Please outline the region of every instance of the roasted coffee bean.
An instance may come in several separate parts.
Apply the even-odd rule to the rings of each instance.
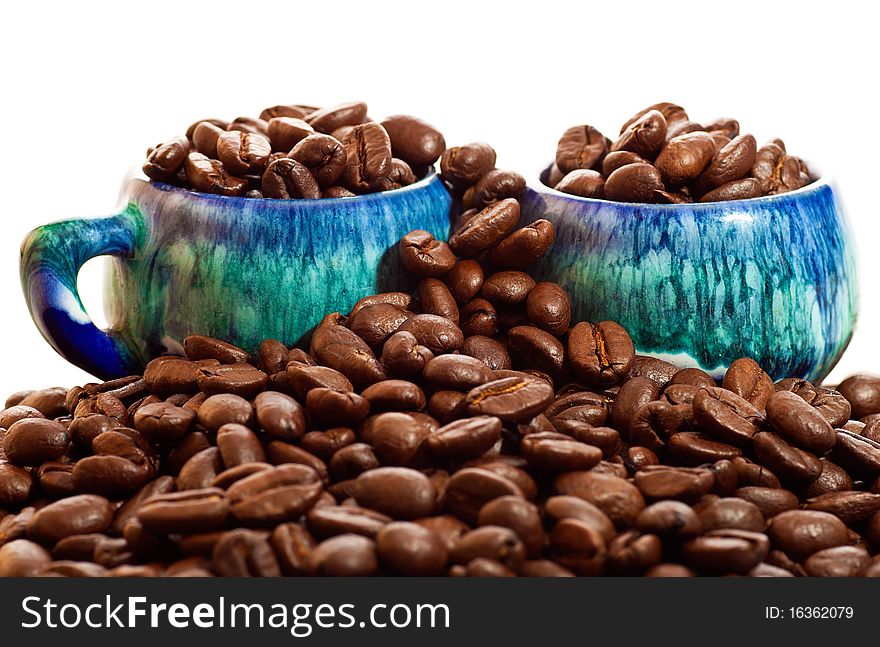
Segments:
[[[752,135],[745,134],[736,137],[718,152],[713,161],[697,179],[697,184],[706,191],[719,187],[733,181],[746,177],[749,173],[755,161],[757,147],[755,139]]]
[[[510,357],[506,348],[499,342],[486,336],[478,335],[472,335],[467,337],[459,350],[461,354],[478,359],[492,370],[492,371],[510,369],[512,365]]]
[[[140,407],[134,415],[134,427],[151,442],[158,444],[165,442],[172,442],[180,439],[189,432],[196,419],[196,412],[176,406],[166,402],[159,402]]]
[[[295,160],[308,169],[320,187],[324,188],[333,186],[341,177],[346,166],[347,154],[344,145],[332,136],[323,134],[309,134],[295,143],[289,153],[289,157]]]
[[[365,537],[349,534],[344,534],[333,537],[322,542],[313,549],[309,557],[309,570],[311,574],[329,576],[344,576],[348,577],[374,575],[378,570],[379,566],[375,542]]]
[[[155,393],[162,395],[170,395],[178,393],[194,393],[198,391],[199,367],[191,361],[185,359],[173,357],[160,357],[148,363],[144,372],[144,378],[149,389]]]
[[[474,256],[498,243],[514,230],[520,218],[520,205],[515,199],[507,198],[494,203],[484,208],[472,218],[460,229],[452,235],[449,242],[450,246],[456,253],[467,257]]]
[[[23,418],[12,424],[6,432],[3,441],[3,449],[7,460],[14,465],[21,466],[36,466],[48,461],[54,460],[64,455],[70,446],[70,435],[67,429],[59,422],[42,418]]]
[[[313,331],[310,342],[310,354],[319,362],[344,374],[359,389],[387,378],[385,370],[377,360],[369,346],[353,332],[338,323],[339,317],[338,312],[325,318]]]
[[[646,377],[636,377],[625,382],[618,393],[611,408],[610,417],[613,428],[628,430],[637,411],[646,404],[658,398],[659,390],[655,383]]]
[[[660,173],[664,182],[668,186],[675,186],[690,182],[698,176],[709,164],[715,155],[715,144],[713,138],[706,132],[695,132],[681,135],[667,141],[654,162],[655,166]]]
[[[619,382],[627,375],[635,354],[633,344],[628,334],[619,324],[609,321],[604,321],[594,325],[586,322],[577,323],[569,332],[568,339],[567,355],[572,368],[579,378],[591,384],[608,385]]]
[[[52,499],[60,499],[77,494],[77,489],[73,479],[72,473],[74,465],[72,461],[61,460],[44,463],[37,469],[37,482],[40,488],[46,496]],[[16,488],[18,480],[13,477],[11,485]]]
[[[226,131],[238,131],[256,134],[267,134],[268,130],[268,123],[259,118],[254,118],[246,116],[240,116],[232,120],[226,127]]]
[[[269,157],[272,151],[269,139],[263,135],[253,133],[237,131],[231,131],[220,135],[217,141],[217,156],[227,170],[231,173],[241,177],[254,174],[262,174],[268,162]]]
[[[619,432],[615,429],[608,427],[596,427],[584,422],[575,420],[560,421],[555,428],[560,432],[571,436],[580,442],[597,447],[601,450],[605,458],[609,458],[615,455],[621,448],[621,441]]]
[[[774,387],[771,379],[752,358],[741,358],[734,361],[726,372],[722,384],[723,388],[732,391],[741,397],[747,400],[760,411],[764,411],[768,399],[774,392]]]
[[[686,539],[700,535],[703,531],[703,525],[700,518],[691,507],[679,501],[671,500],[664,500],[650,505],[641,511],[635,520],[634,526],[642,532],[675,539]]]
[[[473,187],[471,207],[482,208],[493,203],[507,199],[519,199],[526,187],[525,177],[516,172],[498,169],[494,169],[482,176]]]
[[[453,421],[466,416],[467,412],[466,394],[457,391],[441,390],[434,393],[429,400],[427,409],[428,413],[436,419],[442,424],[447,424]]]
[[[229,577],[277,577],[281,575],[281,570],[280,566],[267,537],[261,533],[244,529],[236,529],[224,533],[213,548],[212,565],[218,575]]]
[[[758,432],[758,425],[763,422],[763,417],[758,410],[743,398],[723,388],[711,387],[697,393],[693,401],[693,410],[694,420],[700,429],[722,441],[741,446],[750,442]]]
[[[413,519],[425,516],[434,511],[436,491],[431,481],[421,473],[404,467],[382,467],[363,473],[355,480],[353,494],[359,504],[386,514],[396,519]]]
[[[813,498],[807,499],[805,509],[827,512],[836,516],[849,526],[854,527],[864,522],[878,511],[880,511],[880,495],[868,492],[850,491],[838,491],[827,493]]]
[[[810,510],[790,510],[778,514],[770,520],[767,532],[774,546],[782,550],[793,559],[802,560],[821,550],[843,545],[849,542],[846,526],[840,519],[829,513]]]
[[[734,495],[756,505],[764,517],[768,519],[784,511],[798,509],[798,497],[790,491],[779,488],[751,486],[745,486],[736,490]]]
[[[356,505],[331,505],[319,506],[315,505],[307,514],[307,523],[309,530],[318,537],[322,538],[351,533],[374,539],[382,528],[392,521],[391,517],[371,509],[360,507]]]
[[[187,179],[195,190],[203,192],[224,195],[242,195],[247,187],[247,180],[231,175],[219,160],[209,158],[199,152],[190,152],[184,164]]]
[[[508,330],[508,341],[511,354],[520,360],[523,366],[546,373],[552,377],[558,378],[563,374],[565,357],[563,344],[553,335],[539,328],[532,326],[518,326]]]
[[[380,462],[373,450],[372,446],[362,443],[352,443],[335,451],[330,459],[329,469],[334,479],[339,480],[353,479],[362,473],[380,466]]]
[[[421,345],[415,336],[411,332],[399,331],[389,337],[383,345],[382,354],[382,363],[391,373],[404,377],[420,375],[429,361],[434,358],[434,353],[425,346]]]
[[[852,407],[852,418],[859,419],[875,413],[880,413],[880,378],[868,375],[854,375],[841,382],[837,389],[850,403]]]
[[[143,172],[151,179],[159,181],[166,181],[176,176],[181,169],[190,151],[190,144],[188,139],[183,137],[175,137],[152,150],[142,168]]]
[[[496,306],[511,306],[525,302],[529,294],[536,284],[529,275],[519,271],[502,271],[491,275],[484,281],[481,291],[481,296]]]
[[[639,489],[624,479],[615,476],[589,471],[577,471],[562,474],[555,479],[554,486],[557,492],[561,494],[576,496],[594,504],[606,514],[618,528],[631,526],[638,515],[645,508],[645,501]]]
[[[731,460],[736,471],[738,482],[740,486],[755,486],[777,488],[782,487],[779,480],[773,472],[766,466],[757,464],[743,457],[738,457]]]
[[[315,544],[314,540],[306,529],[297,523],[285,523],[277,526],[270,537],[270,542],[282,573],[286,576],[296,576],[308,574],[308,557]]]
[[[325,483],[328,479],[328,470],[325,462],[313,454],[300,447],[280,441],[271,441],[266,447],[266,453],[268,461],[274,465],[278,465],[291,463],[305,465],[315,470]]]
[[[709,388],[716,386],[714,379],[703,370],[696,368],[685,368],[676,372],[668,382],[668,386],[677,385],[685,385]]]
[[[595,528],[576,518],[566,518],[559,521],[552,530],[549,537],[550,548],[551,554],[556,562],[578,575],[585,576],[593,576],[600,575],[603,569],[606,550],[606,542]]]
[[[478,359],[465,355],[455,355],[449,354],[436,357],[426,364],[423,375],[428,386],[434,389],[447,389],[465,391],[488,382],[492,380],[492,371],[487,365]]]
[[[674,467],[663,465],[648,465],[639,470],[635,475],[633,481],[635,486],[646,498],[655,500],[666,499],[674,499],[692,503],[708,492],[714,486],[714,475],[710,470],[703,468]]]
[[[713,500],[705,505],[701,505],[698,512],[704,531],[709,531],[719,529],[737,529],[755,532],[763,532],[765,525],[765,519],[759,507],[753,503],[736,497],[730,497]]]
[[[66,498],[48,505],[37,511],[27,524],[27,533],[29,538],[46,545],[53,545],[67,536],[104,532],[109,526],[113,518],[113,508],[108,500],[97,495],[84,494]]]
[[[38,544],[26,539],[17,539],[0,546],[0,577],[31,577],[36,575],[49,565],[52,559],[48,551]]]
[[[474,526],[477,522],[480,509],[488,502],[496,498],[509,495],[514,496],[523,496],[523,491],[512,481],[481,466],[461,469],[454,474],[447,485],[445,501],[446,509],[451,513],[466,523]]]
[[[456,263],[444,278],[449,290],[454,298],[462,303],[466,303],[473,299],[479,292],[482,286],[484,278],[483,268],[477,261],[465,259]]]
[[[436,355],[453,352],[459,348],[465,339],[462,332],[454,323],[443,317],[427,314],[412,316],[399,327],[398,332],[409,332],[414,336],[420,345],[425,347]]]
[[[653,450],[660,450],[671,437],[685,427],[688,421],[692,416],[692,409],[687,405],[671,405],[662,400],[658,400],[646,403],[634,412],[630,421],[628,434],[631,442],[637,443]]]
[[[271,146],[274,151],[288,152],[297,144],[309,136],[315,133],[313,127],[301,119],[293,117],[279,116],[268,121],[267,128],[268,139],[271,141]]]
[[[416,230],[405,235],[401,240],[398,246],[401,261],[406,271],[420,278],[439,277],[451,270],[456,262],[455,256],[446,243],[435,239],[428,231]]]
[[[286,371],[293,394],[301,401],[305,400],[308,392],[314,388],[328,388],[342,392],[350,392],[354,388],[350,380],[340,372],[329,367],[305,365],[297,363],[290,363]]]
[[[646,157],[653,157],[661,148],[665,142],[667,127],[666,119],[661,112],[652,109],[628,125],[619,138],[610,148],[611,151],[627,150]]]
[[[769,550],[769,542],[765,534],[735,529],[724,529],[711,531],[684,544],[681,550],[683,560],[691,567],[701,571],[717,574],[746,574],[763,561]]]
[[[821,473],[822,467],[818,459],[812,454],[789,444],[779,436],[771,432],[760,432],[754,436],[754,451],[758,461],[767,466],[782,479],[795,485],[804,486],[818,478]]]
[[[372,385],[363,391],[361,396],[369,402],[369,410],[374,413],[386,411],[418,411],[424,409],[426,402],[425,394],[416,384],[402,380],[386,380]]]
[[[426,426],[416,419],[409,415],[401,413],[384,413],[375,417],[371,425],[372,429],[368,441],[373,447],[378,458],[384,465],[405,466],[413,464],[419,457],[420,451],[424,451],[422,444],[431,432]]]
[[[297,520],[313,506],[321,495],[322,485],[318,473],[313,469],[305,465],[295,464],[285,464],[266,470],[262,470],[235,482],[227,491],[232,513],[237,520],[247,526],[274,526],[281,522]]]
[[[822,471],[818,478],[809,484],[804,491],[804,496],[810,498],[836,491],[844,491],[853,489],[853,481],[849,474],[842,468],[836,464],[825,458],[821,458],[820,461]]]
[[[419,297],[423,313],[445,317],[457,325],[459,321],[459,312],[455,299],[447,286],[438,279],[428,278],[421,281],[418,288]]]
[[[236,423],[246,425],[250,423],[254,414],[253,405],[240,396],[229,393],[221,393],[207,398],[198,409],[197,416],[199,424],[211,431],[215,431],[225,424],[230,423]]]
[[[560,170],[564,173],[568,173],[577,169],[592,169],[599,163],[608,149],[607,140],[599,131],[591,126],[585,125],[583,126],[575,126],[567,129],[558,142],[555,161]]]
[[[263,448],[255,434],[246,426],[235,423],[229,423],[220,427],[217,432],[216,442],[224,465],[228,468],[249,463],[264,462],[266,458]]]
[[[404,310],[408,310],[413,300],[411,295],[401,292],[387,292],[365,297],[359,300],[353,307],[349,315],[349,320],[363,308],[372,305],[383,303],[394,305]]]
[[[370,411],[369,401],[355,393],[345,392],[319,387],[309,391],[306,400],[306,409],[312,422],[324,428],[340,426],[354,426],[366,418]]]
[[[494,306],[487,300],[480,298],[475,298],[461,309],[461,330],[468,337],[477,335],[484,336],[494,336],[498,331],[498,315]]]
[[[541,282],[536,284],[529,293],[526,304],[528,317],[531,323],[541,329],[557,337],[564,335],[568,331],[571,315],[571,308],[569,298],[563,289],[556,283]]]
[[[456,187],[466,187],[474,184],[495,167],[496,154],[493,148],[484,142],[476,142],[466,145],[448,148],[442,153],[440,161],[441,176]]]
[[[551,421],[556,426],[565,421],[572,420],[583,422],[596,426],[605,424],[608,416],[610,401],[604,396],[588,391],[580,391],[557,398],[552,404],[548,406],[544,413]]]
[[[317,181],[308,168],[297,160],[289,158],[281,158],[270,162],[262,176],[261,190],[264,197],[282,199],[316,199],[321,197],[321,192]]]
[[[429,529],[412,522],[394,522],[386,525],[380,530],[376,538],[376,547],[381,564],[392,573],[399,575],[416,576],[434,576],[442,574],[447,564],[448,550],[441,537]]]
[[[317,131],[328,133],[345,126],[353,126],[363,123],[367,115],[367,104],[363,102],[351,102],[314,110],[305,116],[307,120]]]
[[[635,377],[642,376],[647,377],[653,381],[662,389],[667,385],[672,376],[679,370],[672,364],[656,358],[640,355],[636,355],[633,359],[626,377],[628,379]]]
[[[766,185],[763,181],[755,178],[741,178],[724,184],[706,193],[700,198],[700,202],[718,202],[736,200],[744,200],[759,197],[767,193]]]
[[[579,442],[567,435],[553,432],[540,432],[527,435],[521,440],[520,451],[532,467],[538,470],[557,473],[581,470],[589,470],[602,460],[602,452],[599,448]]]
[[[226,123],[222,122],[222,127],[214,120],[206,120],[197,123],[190,127],[187,136],[192,142],[196,150],[205,156],[216,158],[217,154],[217,143],[220,136],[226,132]]]
[[[648,466],[658,466],[660,462],[659,458],[655,452],[646,447],[632,446],[627,448],[622,456],[624,466],[626,471],[632,475]]]
[[[696,466],[717,461],[733,459],[741,454],[741,450],[737,447],[718,441],[704,434],[697,432],[681,432],[671,435],[667,443],[667,449],[674,458],[683,464],[689,466]]]
[[[191,456],[181,468],[177,478],[176,484],[178,490],[196,490],[209,487],[224,469],[221,455],[219,449],[215,447],[208,447]]]
[[[637,203],[652,202],[656,192],[663,190],[664,186],[659,172],[652,165],[645,163],[636,163],[623,166],[614,171],[607,179],[604,188],[606,199],[622,202],[633,202]]]
[[[840,546],[819,551],[809,557],[804,563],[804,568],[808,575],[815,577],[853,577],[862,575],[872,560],[865,548],[854,546]]]
[[[609,575],[633,576],[642,574],[660,561],[662,554],[662,545],[660,540],[656,535],[639,533],[638,531],[632,530],[621,534],[609,543],[606,559],[606,570]]]
[[[630,164],[641,163],[649,163],[639,155],[630,151],[614,151],[607,154],[603,160],[602,165],[602,174],[606,179],[617,169]]]
[[[490,263],[501,269],[520,270],[524,269],[536,261],[548,251],[555,239],[555,232],[552,224],[546,220],[540,219],[514,231],[491,249],[487,257]]]
[[[600,199],[604,197],[604,186],[605,182],[601,174],[597,171],[585,169],[574,170],[565,175],[554,187],[557,191],[587,198],[596,198]]]
[[[301,436],[305,432],[306,426],[304,411],[298,402],[288,395],[272,391],[264,391],[256,396],[253,403],[256,414],[256,421],[265,433],[278,440],[289,441]]]
[[[842,430],[835,430],[836,440],[832,456],[836,462],[853,473],[866,477],[873,477],[880,473],[880,443],[854,433]]]
[[[205,488],[165,494],[153,497],[137,511],[136,517],[146,530],[159,533],[193,533],[217,530],[224,526],[230,513],[230,507],[223,491],[216,488]]]
[[[369,122],[357,125],[348,132],[342,141],[347,158],[342,177],[346,186],[356,193],[362,193],[381,188],[381,183],[391,171],[392,155],[391,143],[388,134],[380,124]]]
[[[27,502],[30,496],[33,483],[31,475],[27,470],[5,462],[0,461],[0,506],[7,508],[18,508]]]
[[[767,420],[774,430],[798,446],[818,454],[823,454],[835,444],[836,439],[834,430],[821,414],[796,394],[786,391],[780,391],[772,394],[766,402],[767,414]]]
[[[381,123],[390,137],[393,155],[402,159],[412,166],[424,166],[431,165],[438,160],[446,148],[445,140],[440,132],[425,122],[415,117],[404,115],[395,115],[384,119]]]
[[[473,416],[484,415],[495,416],[505,422],[520,422],[530,419],[545,409],[553,399],[553,388],[545,382],[527,377],[511,377],[488,382],[469,391],[466,399],[469,414]]]

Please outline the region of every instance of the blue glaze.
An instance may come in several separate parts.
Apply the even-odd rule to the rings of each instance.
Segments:
[[[407,188],[350,198],[319,200],[271,200],[207,195],[162,184],[132,181],[123,213],[103,219],[64,221],[43,226],[30,233],[22,245],[21,280],[31,313],[42,334],[63,357],[103,379],[139,372],[148,360],[164,353],[180,351],[184,336],[195,333],[217,336],[255,353],[261,340],[272,336],[292,346],[328,312],[347,312],[359,298],[372,293],[403,288],[396,243],[412,229],[424,229],[444,240],[448,232],[450,197],[438,178],[432,175]],[[98,330],[87,315],[76,290],[76,275],[86,259],[105,254],[114,255],[107,272],[105,305],[111,330]]]
[[[545,217],[554,224],[557,238],[551,250],[534,268],[539,279],[559,282],[570,292],[575,320],[597,321],[607,319],[619,321],[630,333],[639,352],[674,359],[720,376],[734,358],[753,356],[774,378],[797,375],[817,382],[829,373],[850,341],[857,314],[857,279],[853,245],[849,228],[831,185],[821,180],[791,193],[749,200],[704,204],[669,205],[627,204],[569,196],[539,184],[527,189],[522,201],[525,222]]]

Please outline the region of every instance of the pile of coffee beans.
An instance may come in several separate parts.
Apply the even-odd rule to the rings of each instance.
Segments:
[[[787,154],[784,142],[776,138],[759,148],[753,135],[741,134],[738,120],[725,118],[702,123],[692,121],[681,106],[665,102],[646,107],[624,123],[616,140],[612,141],[591,125],[573,126],[564,132],[558,143],[555,160],[545,178],[546,184],[560,191],[583,197],[638,203],[668,203],[713,202],[751,198],[782,193],[803,187],[814,180],[804,160]]]
[[[256,198],[301,199],[338,198],[394,189],[411,184],[428,173],[446,147],[443,135],[434,127],[415,117],[404,115],[395,115],[376,123],[367,116],[367,103],[353,102],[324,108],[297,104],[273,106],[262,111],[258,118],[238,117],[229,122],[213,119],[198,120],[188,128],[186,134],[149,149],[143,171],[149,178],[206,193]]]
[[[546,220],[520,227],[520,203],[492,180],[495,156],[480,143],[448,150],[442,161],[444,179],[477,206],[461,218],[447,244],[420,230],[404,236],[398,247],[403,266],[419,282],[415,295],[398,291],[363,297],[347,315],[328,314],[311,334],[307,350],[266,339],[255,356],[219,339],[196,335],[184,339],[185,357],[159,357],[141,375],[79,387],[15,393],[0,414],[0,576],[167,576],[390,575],[519,576],[625,575],[880,576],[880,377],[854,376],[832,390],[796,378],[774,382],[751,358],[734,361],[719,384],[705,372],[637,354],[627,331],[615,322],[572,322],[569,297],[556,283],[536,282],[523,268],[550,248],[555,232]]]

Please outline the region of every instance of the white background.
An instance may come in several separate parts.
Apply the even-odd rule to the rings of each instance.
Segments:
[[[264,106],[294,102],[328,104],[363,98],[374,118],[401,112],[420,116],[442,129],[450,146],[479,139],[492,143],[499,152],[499,165],[529,173],[551,159],[560,133],[571,124],[591,123],[613,137],[623,120],[646,105],[665,100],[681,103],[696,121],[732,115],[761,141],[781,136],[792,153],[806,158],[836,179],[861,246],[862,316],[850,349],[829,379],[832,384],[853,371],[880,370],[880,345],[870,333],[880,327],[880,300],[873,298],[880,257],[874,250],[878,241],[878,68],[880,49],[871,3],[681,2],[543,2],[538,3],[418,2],[195,2],[154,0],[148,3],[7,2],[0,28],[3,89],[0,104],[0,182],[2,186],[0,253],[0,298],[3,330],[0,398],[17,389],[82,383],[90,377],[61,359],[42,339],[28,316],[18,279],[19,243],[30,229],[54,219],[112,214],[125,176],[137,172],[147,147],[182,132],[192,120],[212,116],[257,115]],[[83,298],[95,321],[102,321],[99,264],[92,261],[79,277]]]

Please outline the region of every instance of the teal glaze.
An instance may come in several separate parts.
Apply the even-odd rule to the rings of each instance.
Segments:
[[[525,222],[546,218],[554,224],[557,238],[551,250],[534,268],[539,279],[561,282],[571,295],[574,320],[618,320],[630,333],[638,351],[706,370],[718,377],[736,357],[752,356],[775,378],[798,376],[819,382],[831,371],[850,341],[857,315],[858,297],[854,247],[850,230],[832,186],[822,180],[790,193],[742,201],[679,205],[627,204],[570,196],[539,184],[527,189],[522,201]]]
[[[254,353],[262,339],[272,337],[293,345],[328,312],[347,312],[359,298],[372,293],[403,288],[396,242],[412,229],[424,229],[444,240],[448,234],[450,197],[434,174],[407,188],[350,198],[318,200],[277,200],[214,196],[141,180],[131,181],[126,206],[120,214],[101,219],[61,221],[40,227],[29,234],[22,245],[21,280],[31,314],[43,335],[61,355],[88,371],[104,379],[139,372],[147,361],[163,353],[179,353],[184,336],[195,333],[220,337]],[[86,259],[111,254],[105,286],[105,307],[111,327],[104,332],[93,325],[76,291],[76,275]]]

